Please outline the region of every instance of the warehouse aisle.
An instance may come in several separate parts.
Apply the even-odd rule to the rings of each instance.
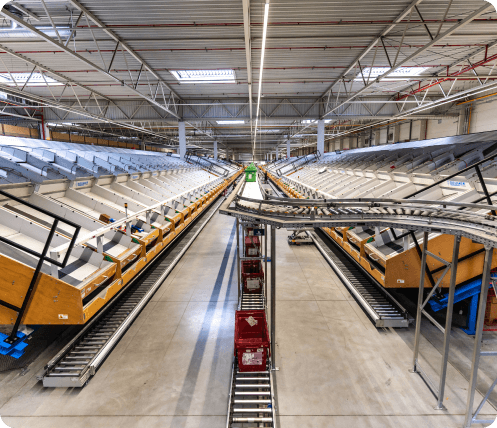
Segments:
[[[26,375],[0,379],[0,416],[12,428],[113,427],[141,427],[208,428],[225,427],[233,348],[234,313],[236,305],[235,227],[231,218],[216,214],[97,374],[84,389],[44,389],[36,379],[36,364],[41,368],[48,358],[42,357]],[[433,411],[435,400],[420,378],[409,373],[413,331],[375,329],[315,248],[310,246],[292,247],[286,243],[287,231],[280,230],[277,237],[277,363],[281,370],[276,374],[279,423],[282,428],[329,427],[461,427],[468,383],[450,366],[446,400],[447,412]],[[421,352],[433,362],[440,354],[424,339]],[[425,360],[424,367],[434,370]]]
[[[361,427],[418,428],[461,427],[463,423],[468,382],[449,364],[445,403],[447,411],[434,410],[436,400],[419,376],[408,372],[412,359],[414,329],[376,329],[314,246],[290,247],[286,241],[287,231],[280,231],[277,237],[277,348],[278,352],[276,364],[281,369],[276,375],[280,421],[280,426],[286,428],[338,428]],[[441,355],[423,336],[421,343],[421,356],[429,356],[429,362],[421,358],[421,365],[437,382]],[[486,411],[495,412],[489,406]]]
[[[13,428],[24,427],[50,428],[69,427],[186,427],[220,427],[225,425],[230,380],[233,348],[234,316],[236,305],[236,264],[233,264],[236,244],[234,221],[227,217],[216,214],[162,286],[98,372],[83,389],[45,389],[36,381],[35,370],[31,370],[24,378],[16,379],[18,384],[25,382],[17,391],[10,387],[10,399],[0,383],[0,414],[5,422]]]

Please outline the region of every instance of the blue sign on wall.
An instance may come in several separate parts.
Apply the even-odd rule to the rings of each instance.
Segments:
[[[453,181],[449,181],[449,185],[452,186],[459,187],[463,187],[467,184],[465,182]]]

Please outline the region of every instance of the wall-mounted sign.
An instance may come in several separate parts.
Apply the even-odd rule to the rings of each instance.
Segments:
[[[466,186],[466,182],[453,181],[449,181],[449,185],[455,187],[462,187]]]

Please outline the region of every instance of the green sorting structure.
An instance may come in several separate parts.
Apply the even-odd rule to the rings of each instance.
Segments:
[[[245,181],[248,182],[256,182],[257,173],[257,169],[253,162],[246,168],[245,173]]]

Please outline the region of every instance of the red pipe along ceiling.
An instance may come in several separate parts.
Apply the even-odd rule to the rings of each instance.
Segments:
[[[398,97],[397,100],[401,100],[415,94],[426,90],[434,86],[446,81],[450,80],[454,80],[454,78],[468,71],[474,70],[476,68],[494,60],[497,59],[497,53],[492,56],[484,59],[480,61],[457,72],[451,74],[441,79],[437,79],[437,81],[424,86],[412,91],[409,93]],[[462,78],[458,80],[463,80]]]
[[[215,51],[245,51],[245,47],[240,47],[238,48],[198,48],[182,49],[168,48],[146,49],[134,49],[135,52],[191,52],[200,51],[204,52]],[[319,50],[342,49],[365,49],[369,46],[363,45],[351,45],[347,46],[338,46],[334,47],[326,46],[286,47],[266,47],[265,50]],[[454,45],[444,44],[442,45],[434,45],[433,47],[447,48],[448,47],[483,47],[487,44],[460,44]],[[40,50],[35,51],[16,51],[16,53],[21,54],[46,53],[48,54],[65,53],[65,51],[49,50],[44,51]],[[98,49],[84,49],[73,51],[77,53],[98,53]],[[425,45],[403,45],[403,48],[421,48]],[[113,53],[114,49],[101,49],[100,52],[107,53]],[[397,49],[400,47],[396,45],[389,46],[387,48]],[[253,52],[261,49],[259,48],[252,48]]]
[[[293,21],[272,22],[268,23],[268,26],[277,26],[284,25],[288,26],[311,25],[386,25],[395,23],[391,20],[379,20],[357,21],[351,21],[339,20],[337,21],[305,21],[291,22]],[[201,23],[191,22],[193,23],[169,24],[143,24],[107,25],[103,28],[142,28],[195,27],[224,27],[243,26],[244,22],[218,23]],[[81,25],[76,28],[85,29],[91,28],[94,29],[103,29],[96,25]],[[489,19],[482,18],[478,19],[475,19],[471,22],[495,22],[497,19]],[[459,19],[445,19],[443,23],[455,23],[459,22]],[[410,24],[423,24],[422,20],[409,20]],[[424,23],[440,23],[440,20],[424,20]],[[253,22],[250,26],[263,26],[263,22]],[[409,21],[404,20],[396,24],[397,25],[407,24]]]
[[[332,77],[331,79],[327,79],[284,81],[263,80],[264,83],[269,84],[318,84],[331,83],[335,81]],[[123,85],[112,83],[85,83],[85,87],[106,87],[121,86]],[[238,81],[236,82],[227,82],[209,83],[210,86],[215,85],[240,85],[249,83],[245,81]],[[421,88],[421,91],[429,87],[436,85],[440,82],[456,80],[450,76],[449,78],[445,78],[430,85]],[[380,91],[382,93],[398,93],[398,91],[389,90],[386,88]],[[180,82],[168,82],[168,86],[179,86]],[[472,81],[476,79],[459,78],[458,81]],[[143,86],[148,87],[148,83],[139,83],[137,87]],[[497,75],[492,76],[487,80],[497,80]],[[418,79],[410,79],[410,83],[416,83]],[[65,96],[62,98],[68,99],[73,98],[72,96]],[[77,87],[78,85],[68,83],[68,86],[72,86]],[[29,108],[27,107],[23,107],[14,105],[15,107],[24,108]],[[487,77],[481,77],[481,79],[487,79]],[[402,99],[406,96],[403,96],[397,99]],[[425,78],[418,81],[428,80]],[[350,82],[350,79],[346,79],[347,82]],[[46,86],[39,86],[43,89]],[[351,95],[356,92],[350,92]],[[112,95],[117,97],[120,95]],[[394,84],[394,81],[390,82]],[[78,97],[82,99],[82,96]],[[275,94],[279,96],[276,92]]]
[[[326,69],[345,69],[349,67],[344,66],[319,66],[297,67],[290,66],[288,67],[264,67],[264,70],[303,70]],[[88,70],[54,70],[55,72],[64,73],[99,73],[99,71],[92,69]],[[203,70],[198,68],[192,69],[158,68],[154,68],[155,71],[166,71],[166,72],[182,70]],[[436,68],[447,67],[447,65],[434,65],[418,66],[414,65],[412,66],[408,66],[405,68],[414,68],[418,67],[425,68]],[[128,69],[122,69],[112,68],[113,71],[118,72],[128,72]],[[24,73],[26,70],[11,70],[12,73]],[[239,71],[248,69],[245,67],[235,67],[234,70]],[[134,69],[129,69],[129,71],[138,73],[140,71],[139,68]],[[252,67],[252,70],[259,70],[259,67]],[[0,54],[8,54],[5,52],[0,52]],[[210,69],[205,70],[212,70],[212,68],[208,68]]]

